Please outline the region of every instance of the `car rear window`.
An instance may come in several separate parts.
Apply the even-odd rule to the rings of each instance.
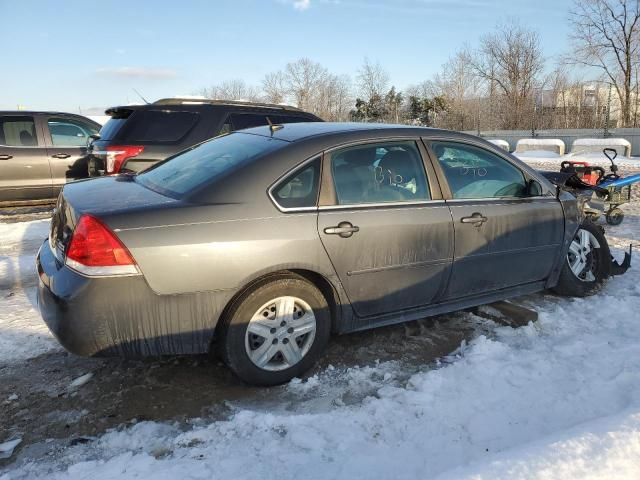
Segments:
[[[114,139],[121,127],[126,123],[127,119],[125,118],[115,118],[113,117],[105,123],[99,131],[100,139],[109,141]]]
[[[148,142],[176,142],[180,140],[195,126],[199,119],[199,114],[195,112],[156,110],[140,110],[135,112],[130,118],[126,133],[126,141],[143,143]]]
[[[240,167],[265,154],[285,146],[287,142],[269,137],[237,133],[227,134],[196,146],[165,161],[138,175],[135,180],[148,188],[173,197],[180,198],[202,186],[213,182],[232,173]]]

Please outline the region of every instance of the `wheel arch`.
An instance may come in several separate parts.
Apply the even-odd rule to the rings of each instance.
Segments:
[[[219,337],[221,328],[224,323],[226,318],[236,306],[239,299],[249,291],[265,283],[284,277],[297,277],[310,283],[320,290],[329,305],[331,316],[331,331],[334,333],[342,331],[343,322],[350,316],[350,305],[341,299],[347,297],[339,294],[340,286],[335,284],[325,275],[316,271],[306,268],[287,268],[266,273],[258,276],[248,281],[228,300],[219,317],[210,344],[210,348],[213,346]]]

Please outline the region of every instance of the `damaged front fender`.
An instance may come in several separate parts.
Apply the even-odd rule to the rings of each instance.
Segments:
[[[612,261],[610,269],[610,275],[615,276],[624,274],[629,269],[631,265],[632,249],[632,245],[629,245],[629,250],[625,254],[622,263],[619,263],[612,255]]]

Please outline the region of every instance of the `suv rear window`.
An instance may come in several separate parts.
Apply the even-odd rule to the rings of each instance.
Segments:
[[[176,142],[182,139],[195,125],[198,122],[200,115],[194,112],[157,110],[142,110],[133,112],[127,125],[126,142]]]
[[[126,123],[127,119],[125,118],[115,118],[113,117],[105,123],[100,130],[100,139],[108,141],[114,139],[116,135],[122,126]]]
[[[135,180],[148,188],[170,196],[180,198],[185,194],[228,175],[243,165],[262,155],[287,145],[287,142],[269,137],[237,133],[233,133],[228,135],[217,137],[177,155],[138,175]]]

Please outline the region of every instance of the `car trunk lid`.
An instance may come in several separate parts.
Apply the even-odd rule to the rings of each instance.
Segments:
[[[105,221],[112,228],[118,228],[112,220],[125,212],[141,214],[181,202],[146,188],[136,182],[134,176],[128,175],[112,176],[70,183],[65,186],[59,196],[52,219],[49,240],[50,247],[58,259],[62,262],[65,257],[65,253],[80,217],[84,214],[90,214]]]

